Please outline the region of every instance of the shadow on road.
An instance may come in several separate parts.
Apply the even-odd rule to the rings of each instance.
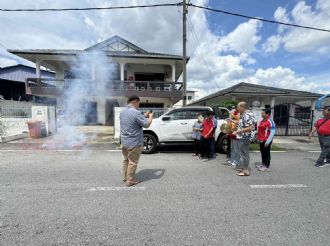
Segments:
[[[138,177],[141,182],[144,182],[155,179],[159,179],[164,175],[165,171],[165,169],[144,169],[140,171],[137,174]]]

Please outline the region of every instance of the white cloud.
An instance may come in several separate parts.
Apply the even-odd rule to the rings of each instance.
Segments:
[[[246,79],[246,81],[252,83],[278,87],[283,88],[299,90],[306,91],[316,91],[319,85],[312,83],[307,83],[305,77],[299,76],[292,70],[288,68],[284,68],[281,66],[277,66],[279,67],[264,69],[258,69],[253,76]]]
[[[257,34],[262,26],[262,25],[261,21],[255,20],[250,20],[247,22],[245,22],[239,25],[230,33],[224,37],[220,39],[220,45],[224,51],[234,51],[238,53],[244,52],[247,53],[251,53],[255,51],[256,50],[256,46],[259,42],[261,40],[261,36]]]
[[[274,52],[279,48],[279,44],[282,43],[285,49],[290,52],[316,52],[323,55],[330,53],[330,33],[298,28],[289,28],[281,26],[278,28],[279,35],[275,35],[268,38],[265,45],[265,50],[269,52]],[[307,26],[311,26],[326,29],[330,29],[330,1],[326,0],[318,0],[314,8],[303,1],[299,1],[289,13],[284,7],[278,7],[274,14],[274,18],[279,21],[287,22]]]
[[[270,36],[263,45],[263,46],[262,50],[267,53],[271,53],[275,52],[279,49],[282,42],[282,40],[281,36],[277,35],[272,35],[274,36]]]
[[[0,18],[0,27],[1,33],[0,42],[9,48],[46,48],[69,49],[82,49],[114,35],[119,35],[144,49],[151,51],[181,54],[182,50],[181,38],[182,32],[181,25],[182,21],[181,8],[171,7],[161,8],[104,11],[33,13],[1,13]],[[243,81],[269,85],[290,86],[292,84],[299,88],[299,83],[306,84],[304,79],[289,69],[280,67],[256,71],[249,66],[257,62],[252,56],[262,38],[259,33],[263,24],[259,21],[252,20],[239,24],[233,31],[226,35],[219,36],[211,32],[204,11],[192,8],[188,11],[191,22],[188,26],[188,54],[191,58],[188,64],[188,89],[197,89],[200,97],[207,94]],[[95,0],[47,1],[47,7],[80,7],[149,4],[155,1],[143,0],[123,0],[119,1]],[[0,0],[1,6],[5,8],[28,7],[44,7],[44,0],[26,1],[20,1]],[[7,60],[0,60],[0,66],[11,63],[7,53],[0,50],[0,57],[6,57]],[[270,52],[277,49],[278,44],[274,40],[270,40],[266,50]],[[288,14],[282,9],[277,14],[278,18],[285,18]],[[208,0],[198,0],[193,3],[200,5],[206,5]],[[176,0],[159,0],[158,3],[177,2]],[[192,28],[197,36],[193,35]],[[313,89],[314,85],[308,88]]]

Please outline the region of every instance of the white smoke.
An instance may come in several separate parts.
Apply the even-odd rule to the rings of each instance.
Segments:
[[[76,57],[78,58],[69,64],[71,69],[70,72],[73,78],[65,80],[65,85],[63,97],[64,114],[60,120],[60,125],[57,132],[50,141],[46,142],[42,147],[51,149],[74,148],[80,148],[85,146],[88,141],[96,137],[96,133],[87,135],[86,133],[78,129],[77,126],[82,125],[86,123],[86,115],[88,118],[89,108],[85,106],[90,102],[94,102],[98,99],[106,96],[106,91],[107,87],[113,78],[116,71],[116,65],[112,63],[110,57],[107,57],[106,53],[101,51],[87,51]]]

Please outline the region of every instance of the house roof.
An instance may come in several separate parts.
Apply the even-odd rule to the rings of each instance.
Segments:
[[[20,64],[18,65],[11,66],[0,68],[0,80],[3,80],[12,81],[25,83],[26,79],[32,77],[36,76],[36,69],[32,67]],[[52,72],[44,70],[41,70],[41,77],[46,78],[54,78],[55,76],[56,75]]]
[[[148,52],[130,42],[116,35],[103,41],[87,48],[84,50],[91,50],[95,49],[100,50],[100,49],[104,50],[104,49],[112,51],[122,51],[127,50],[128,52],[147,53],[149,53]]]
[[[105,52],[108,56],[115,57],[127,57],[140,58],[163,59],[170,59],[181,60],[182,56],[163,53],[148,52],[128,41],[118,36],[113,36],[113,37],[89,47],[83,50],[77,50],[55,49],[9,49],[8,52],[17,55],[52,55],[76,55],[95,50],[101,50]]]
[[[276,87],[272,87],[241,82],[233,86],[209,95],[194,102],[191,105],[207,101],[221,96],[232,95],[258,95],[281,96],[302,97],[311,98],[318,98],[323,95],[321,94],[303,91],[287,89],[278,88]]]

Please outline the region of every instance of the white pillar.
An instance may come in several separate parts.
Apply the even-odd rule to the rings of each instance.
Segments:
[[[236,101],[236,96],[234,94],[231,98],[231,100]]]
[[[273,108],[275,107],[275,97],[271,97],[270,105],[272,109]]]
[[[55,82],[57,87],[64,87],[64,68],[61,66],[57,67],[55,69],[56,80],[58,81]]]
[[[316,104],[316,100],[311,100],[311,110],[315,110]]]
[[[64,69],[61,65],[60,67],[56,67],[55,71],[56,73],[56,79],[59,80],[64,80]]]
[[[106,100],[101,98],[97,100],[97,120],[99,124],[105,125],[106,121],[106,113],[105,108]]]
[[[275,101],[275,97],[271,97],[270,105],[271,109],[272,113],[271,111],[273,117],[274,117],[274,113]]]
[[[172,67],[172,82],[176,82],[176,69],[175,65],[170,66]]]
[[[92,71],[92,75],[91,73],[92,77],[92,79],[91,77],[92,81],[95,81],[96,79],[96,65],[94,64],[92,64],[92,69],[91,67]]]
[[[120,80],[123,81],[125,80],[125,72],[124,74],[125,70],[125,63],[120,63]]]
[[[37,60],[36,63],[36,78],[41,78],[41,74],[40,65],[41,61]]]

